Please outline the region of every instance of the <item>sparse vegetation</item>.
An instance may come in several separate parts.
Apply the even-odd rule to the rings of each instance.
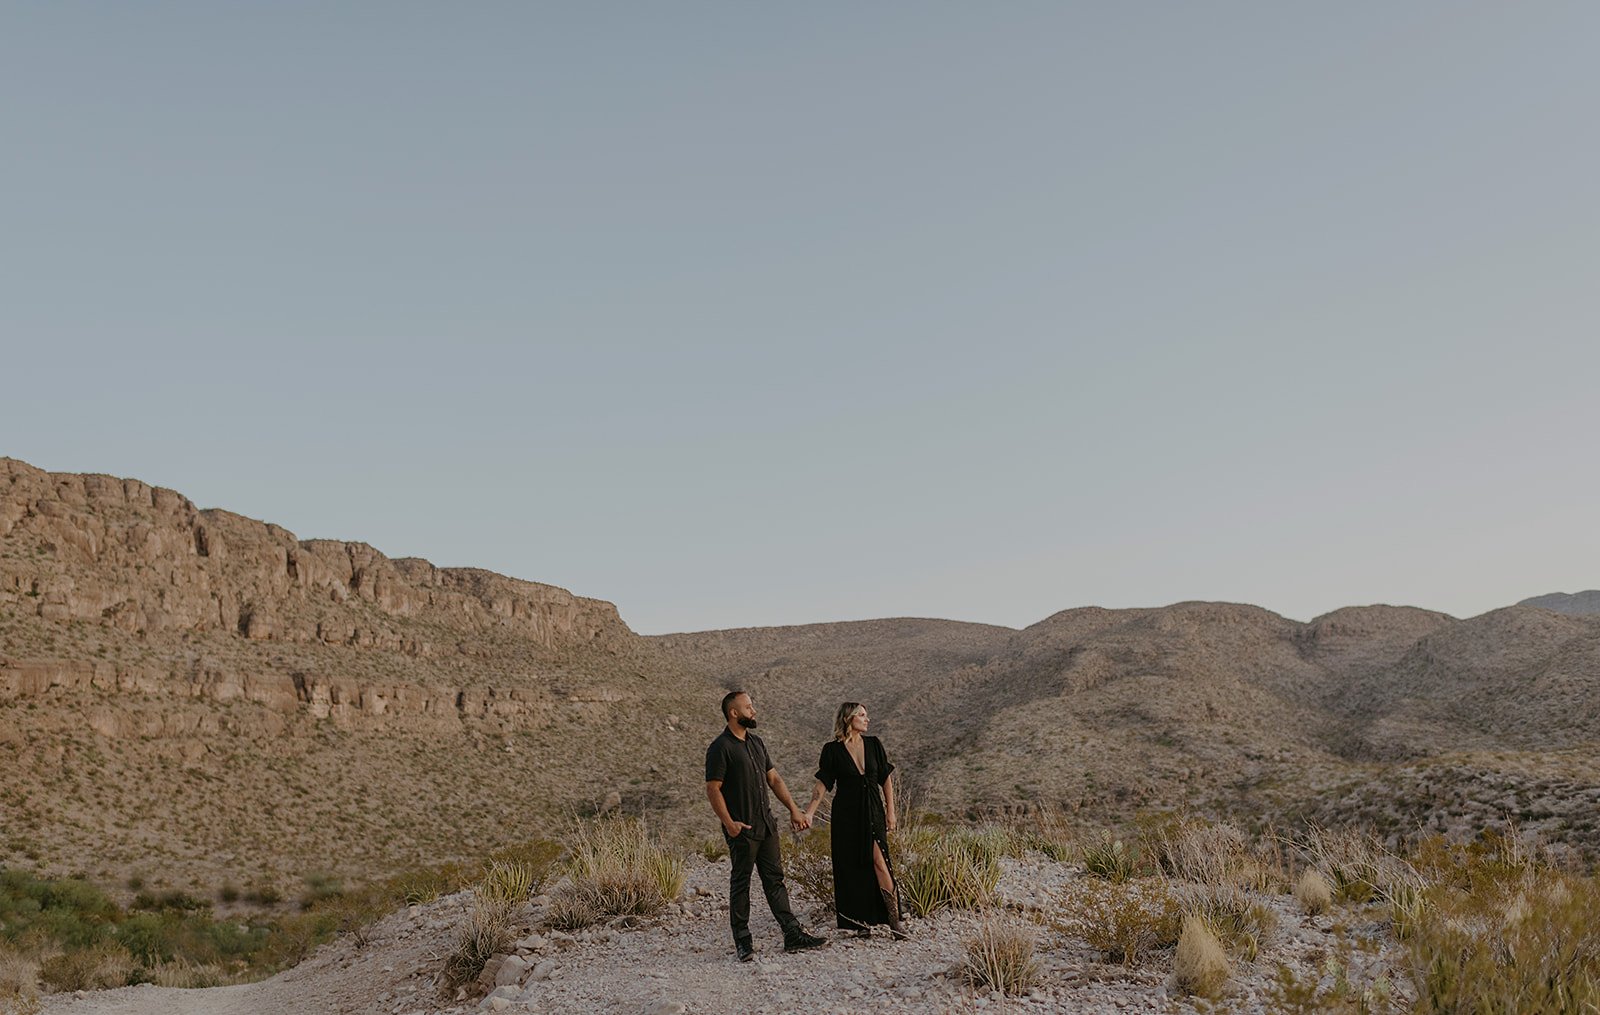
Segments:
[[[618,915],[652,916],[681,894],[684,875],[684,856],[650,834],[641,821],[630,818],[605,818],[577,825],[567,870],[568,882],[554,893],[546,919],[551,926],[567,930],[580,928]]]

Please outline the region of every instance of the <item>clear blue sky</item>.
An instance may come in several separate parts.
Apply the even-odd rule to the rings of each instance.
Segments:
[[[1600,274],[1600,5],[1585,3],[802,4],[208,3],[15,3],[0,9],[0,451],[49,469],[133,475],[312,537],[363,539],[387,553],[488,568],[611,600],[644,633],[915,614],[1023,625],[1070,605],[1153,605],[1192,598],[1250,601],[1301,619],[1348,603],[1411,603],[1467,616],[1536,593],[1599,586]]]

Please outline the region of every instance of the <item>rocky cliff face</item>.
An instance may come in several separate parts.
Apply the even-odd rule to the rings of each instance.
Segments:
[[[46,864],[116,877],[145,863],[199,880],[236,878],[242,864],[292,890],[292,873],[308,865],[365,876],[407,864],[480,852],[614,797],[637,809],[668,810],[681,804],[681,785],[653,787],[646,780],[665,758],[691,772],[703,744],[676,718],[712,695],[691,677],[653,663],[652,650],[628,629],[612,604],[477,569],[438,568],[421,559],[392,559],[363,543],[300,539],[283,528],[220,510],[201,510],[178,492],[109,476],[58,474],[0,457],[0,772],[0,861]],[[595,748],[622,741],[640,753]]]
[[[280,527],[219,510],[201,510],[181,494],[130,479],[45,472],[13,459],[0,459],[0,537],[10,552],[0,560],[0,601],[53,622],[86,621],[133,633],[222,631],[254,641],[316,642],[383,648],[420,656],[457,649],[417,638],[406,630],[414,620],[465,636],[493,629],[507,631],[553,653],[627,639],[630,633],[611,604],[575,596],[562,589],[472,569],[441,569],[419,559],[391,560],[366,544],[300,539]]]

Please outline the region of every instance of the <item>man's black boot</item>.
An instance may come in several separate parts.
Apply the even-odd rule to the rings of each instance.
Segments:
[[[819,947],[828,943],[827,939],[807,933],[802,928],[785,937],[784,952],[796,952]]]
[[[745,940],[736,941],[736,951],[739,962],[747,962],[752,961],[754,953],[753,945],[751,941]]]

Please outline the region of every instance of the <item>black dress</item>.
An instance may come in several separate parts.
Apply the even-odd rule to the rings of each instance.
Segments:
[[[831,838],[835,909],[839,929],[862,929],[874,924],[887,924],[888,914],[874,869],[872,846],[876,843],[893,878],[893,869],[887,841],[886,814],[881,788],[894,769],[877,737],[863,736],[864,772],[858,768],[843,742],[832,740],[822,748],[816,777],[829,791],[837,788],[831,810]]]

